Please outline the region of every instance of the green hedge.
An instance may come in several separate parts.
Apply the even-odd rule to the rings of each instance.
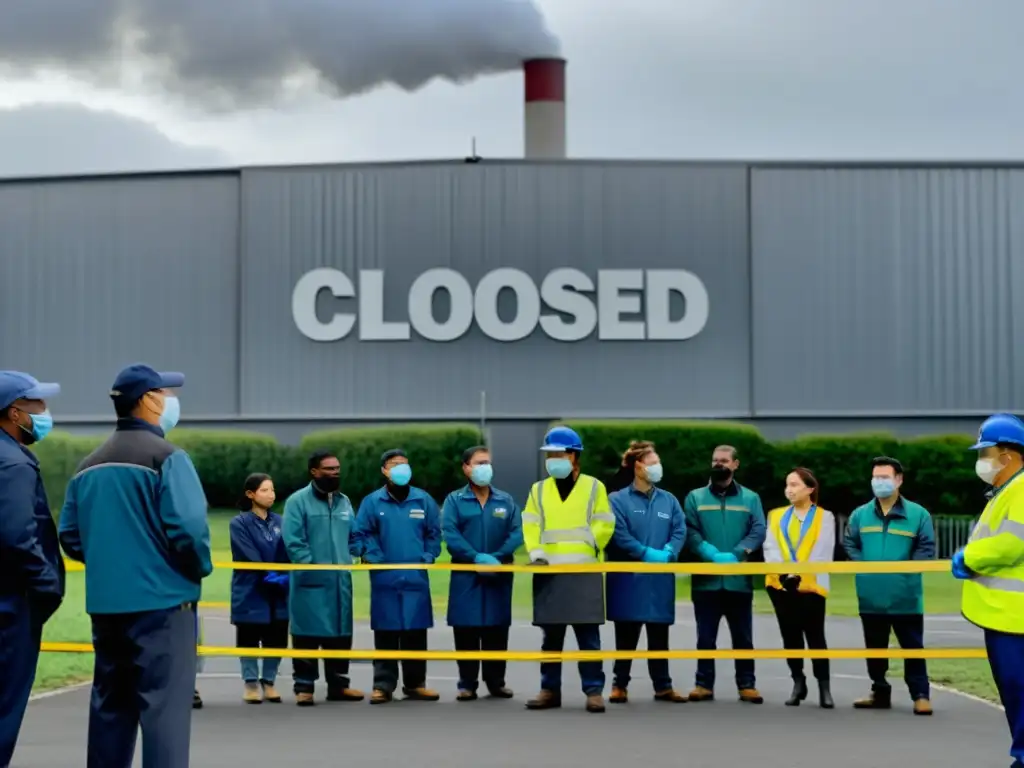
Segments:
[[[706,483],[713,447],[724,443],[738,447],[741,464],[738,479],[761,494],[766,509],[783,503],[784,475],[795,466],[806,466],[816,474],[822,485],[822,504],[841,515],[870,498],[869,465],[873,456],[885,454],[899,458],[906,468],[905,492],[937,514],[978,514],[985,486],[974,475],[969,436],[946,436],[900,439],[888,434],[815,435],[782,442],[768,442],[754,427],[726,422],[646,422],[592,421],[572,423],[584,439],[583,465],[586,471],[609,480],[620,464],[620,457],[631,439],[654,440],[666,469],[663,487],[681,496],[691,489]],[[201,476],[211,507],[233,507],[246,474],[259,470],[273,475],[280,499],[306,482],[306,456],[322,447],[334,451],[342,462],[342,487],[355,504],[381,483],[379,454],[395,446],[407,450],[414,470],[414,483],[440,499],[464,481],[458,457],[466,447],[480,442],[479,430],[471,424],[436,424],[316,431],[306,436],[298,447],[281,445],[270,435],[240,431],[174,430],[170,440],[188,450]],[[102,437],[78,437],[56,432],[36,446],[51,506],[60,509],[66,483],[81,459],[101,442]],[[536,461],[532,453],[521,460]]]

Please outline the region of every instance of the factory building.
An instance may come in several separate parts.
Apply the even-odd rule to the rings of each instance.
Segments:
[[[183,425],[255,429],[290,441],[323,426],[437,420],[484,421],[493,446],[519,483],[535,474],[538,438],[550,420],[724,418],[753,422],[772,438],[817,431],[969,432],[993,409],[1024,410],[1024,357],[1016,331],[1024,321],[1024,167],[982,165],[635,162],[566,159],[565,62],[548,60],[526,64],[524,159],[231,169],[216,171],[0,181],[0,306],[3,367],[28,370],[65,386],[54,412],[61,426],[87,431],[108,428],[112,414],[106,393],[117,368],[136,359],[187,373]]]

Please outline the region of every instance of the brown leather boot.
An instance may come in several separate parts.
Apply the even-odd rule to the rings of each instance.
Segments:
[[[536,696],[526,702],[526,708],[532,710],[543,710],[557,708],[561,708],[561,698],[560,694],[542,688]]]
[[[374,689],[372,692],[369,703],[372,705],[376,705],[390,703],[393,699],[393,694],[379,689]]]
[[[672,689],[666,689],[668,690],[656,692],[653,698],[657,701],[676,703],[684,703],[688,701],[688,697]]]
[[[478,699],[478,694],[474,691],[464,689],[460,689],[456,697],[456,701],[463,702],[474,701]]]
[[[623,704],[628,702],[628,694],[626,689],[617,686],[613,686],[609,699],[609,702],[615,704]]]
[[[881,694],[877,692],[873,692],[868,696],[854,701],[853,706],[856,709],[891,709],[891,695],[887,694]]]
[[[244,702],[250,704],[261,704],[263,700],[262,692],[258,683],[254,682],[247,682],[244,684],[243,699]]]
[[[693,702],[710,701],[714,699],[714,694],[712,690],[699,686],[695,686],[687,696],[688,701]]]
[[[764,699],[756,688],[739,689],[739,700],[743,702],[755,704],[763,704]]]
[[[314,693],[296,693],[296,705],[302,707],[310,707],[315,705]]]
[[[915,715],[924,716],[929,716],[933,714],[933,709],[930,700],[927,698],[919,698],[914,701],[913,711]]]
[[[272,703],[279,703],[283,700],[273,683],[264,682],[261,683],[263,697],[264,700]]]
[[[192,708],[197,710],[203,708],[203,701],[197,689],[194,692]]]
[[[588,713],[602,713],[606,711],[604,698],[599,694],[595,694],[586,696],[586,703],[585,708]]]
[[[488,695],[493,698],[502,699],[510,699],[514,697],[514,693],[512,689],[504,686],[500,686],[502,687],[488,688]]]
[[[441,698],[438,692],[425,687],[420,687],[412,689],[403,688],[403,697],[405,700],[418,701],[437,701]]]
[[[352,702],[361,701],[366,697],[362,691],[350,688],[341,689],[329,690],[326,697],[327,701],[336,702]]]

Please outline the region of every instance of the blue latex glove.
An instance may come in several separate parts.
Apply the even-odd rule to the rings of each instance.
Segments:
[[[738,563],[738,559],[734,554],[728,553],[716,552],[712,559],[713,562],[717,564],[725,564]]]
[[[435,561],[435,557],[429,553],[425,553],[421,558],[423,563],[428,564],[433,564]]]
[[[480,565],[500,565],[500,561],[491,555],[482,553],[476,555],[474,559],[474,563]]]
[[[669,553],[670,557],[675,555],[673,548],[671,544],[667,544],[663,547],[663,551]]]
[[[972,578],[972,571],[966,566],[963,551],[962,549],[953,556],[951,565],[952,575],[957,579],[963,580]]]
[[[263,581],[268,584],[275,586],[283,587],[289,585],[289,574],[285,573],[279,573],[272,572],[265,574]]]
[[[656,550],[647,546],[642,557],[643,562],[648,563],[668,563],[668,553],[663,550]]]
[[[698,550],[699,556],[706,561],[714,561],[714,557],[719,554],[719,549],[705,541],[699,545]]]

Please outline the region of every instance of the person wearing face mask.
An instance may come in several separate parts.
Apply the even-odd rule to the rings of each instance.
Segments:
[[[871,486],[875,499],[858,507],[851,513],[844,541],[844,548],[851,561],[880,562],[934,559],[936,554],[935,534],[931,515],[924,507],[905,498],[901,491],[904,473],[901,463],[897,459],[882,456],[872,460]],[[924,629],[923,581],[921,573],[871,573],[855,575],[855,584],[866,647],[870,649],[888,649],[890,634],[895,634],[900,647],[906,649],[923,649]],[[916,715],[931,715],[930,688],[925,659],[905,659],[904,676]],[[856,709],[891,709],[891,687],[886,679],[888,659],[868,659],[866,663],[873,689],[870,695],[853,703]]]
[[[809,469],[795,468],[786,477],[785,496],[791,504],[769,511],[764,546],[765,563],[790,563],[833,562],[836,543],[836,522],[832,513],[818,505],[819,483]],[[785,649],[827,649],[825,632],[826,604],[830,583],[828,574],[809,574],[767,575],[766,590],[774,608]],[[828,659],[812,659],[812,668],[819,687],[819,703],[822,708],[833,709],[834,703],[830,689],[830,667]],[[793,693],[784,704],[797,707],[809,695],[802,658],[787,659],[794,683]]]
[[[702,561],[723,564],[731,564],[748,560],[764,543],[766,531],[762,502],[758,494],[736,482],[734,478],[740,464],[736,447],[721,444],[712,453],[710,482],[705,486],[689,492],[684,502],[687,531],[687,549]],[[715,650],[722,617],[727,621],[734,649],[753,649],[753,581],[750,576],[738,575],[715,576],[694,574],[691,579],[691,591],[697,630],[697,650]],[[761,705],[763,699],[756,687],[754,660],[736,659],[735,664],[735,680],[740,701]],[[706,701],[714,699],[715,660],[702,659],[697,662],[695,686],[688,696],[689,701]]]
[[[437,504],[426,491],[411,485],[412,471],[406,452],[392,448],[381,455],[381,470],[386,485],[362,499],[357,516],[357,548],[364,562],[372,564],[433,563],[440,554],[442,537],[440,514]],[[374,645],[377,650],[400,651],[426,651],[428,630],[433,626],[433,611],[428,571],[424,569],[410,570],[375,570],[370,572],[371,598],[371,627],[374,633]],[[426,687],[427,665],[423,660],[402,660],[401,667],[403,696],[406,700],[437,701],[440,694]],[[370,704],[383,704],[392,701],[399,679],[399,662],[390,660],[374,661],[374,682]]]
[[[180,410],[172,390],[184,385],[183,374],[159,372],[139,363],[119,372],[110,393],[117,419],[114,434],[83,460],[68,485],[59,523],[59,540],[67,557],[85,564],[86,610],[91,617],[95,660],[88,732],[88,768],[127,768],[132,764],[139,727],[143,732],[142,763],[147,768],[181,768],[188,767],[192,704],[196,674],[196,611],[202,580],[212,572],[206,497],[190,456],[165,438],[177,423]]]
[[[40,382],[28,374],[15,371],[0,371],[0,766],[10,765],[35,677],[43,626],[62,603],[65,585],[64,564],[57,541],[57,534],[41,478],[37,458],[26,448],[45,438],[54,424],[45,402],[60,393],[60,385]]]
[[[306,463],[311,483],[289,496],[285,504],[282,528],[282,539],[289,558],[293,564],[343,565],[351,564],[356,553],[353,509],[349,498],[340,491],[340,461],[331,451],[320,450],[311,454]],[[301,650],[348,651],[353,644],[352,574],[345,570],[296,570],[288,578],[289,610],[293,648]],[[350,702],[364,700],[364,693],[350,687],[350,660],[326,658],[323,662],[328,701]],[[315,684],[319,675],[318,660],[295,658],[293,662],[293,689],[298,707],[315,706]]]
[[[523,542],[520,510],[512,496],[492,486],[493,470],[490,451],[485,445],[466,449],[462,458],[462,468],[469,484],[447,495],[442,508],[442,529],[445,542],[453,563],[495,566],[514,563],[514,554]],[[512,616],[513,573],[459,571],[451,573],[448,603],[447,622],[454,632],[454,646],[457,651],[507,651]],[[491,698],[510,699],[514,693],[505,686],[506,661],[483,661],[482,666],[483,681]],[[458,701],[476,700],[481,663],[477,661],[459,661]]]
[[[524,543],[531,561],[540,571],[533,578],[533,622],[543,633],[542,652],[562,652],[568,627],[572,626],[580,651],[600,651],[600,627],[605,622],[604,577],[602,573],[543,574],[543,568],[549,565],[596,564],[601,560],[614,532],[615,521],[604,485],[597,478],[581,473],[580,462],[583,445],[579,434],[565,425],[548,430],[540,450],[545,454],[545,468],[549,477],[532,485],[523,516]],[[541,691],[525,705],[532,710],[544,710],[561,707],[562,663],[544,661],[541,665]],[[605,676],[601,661],[580,661],[578,666],[587,712],[600,713],[606,710],[603,695]]]
[[[657,487],[663,476],[662,464],[652,442],[635,440],[624,454],[622,464],[634,474],[631,484],[608,497],[615,517],[614,533],[607,551],[607,561],[655,563],[667,563],[676,561],[685,541],[685,520],[679,501],[674,495]],[[672,573],[616,573],[607,574],[607,619],[614,622],[616,651],[636,651],[641,633],[646,629],[648,651],[669,651],[669,629],[675,622],[676,576]],[[656,701],[682,703],[687,698],[673,688],[667,659],[650,659],[647,664]],[[632,660],[618,660],[613,664],[614,677],[610,703],[627,703]]]
[[[955,554],[952,560],[952,574],[963,581],[962,612],[965,618],[983,630],[990,669],[1003,705],[1011,736],[1010,756],[1015,760],[1010,768],[1024,768],[1024,594],[1024,479],[1024,423],[1013,415],[1002,413],[989,417],[981,426],[977,441],[970,449],[978,452],[975,468],[977,476],[990,487],[987,502],[966,546]]]

